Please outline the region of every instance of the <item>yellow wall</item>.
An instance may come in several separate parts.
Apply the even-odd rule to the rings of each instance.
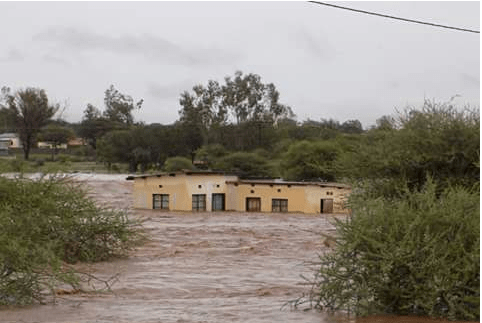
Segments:
[[[213,193],[226,193],[226,180],[235,180],[237,177],[220,175],[198,175],[176,174],[173,177],[166,174],[161,176],[137,177],[134,181],[134,207],[139,208],[153,209],[153,194],[169,194],[169,210],[192,211],[192,194],[206,194],[206,210],[211,212],[211,198]]]
[[[231,201],[229,210],[242,211],[246,211],[246,198],[255,197],[261,198],[261,212],[272,212],[272,199],[288,199],[288,212],[309,213],[309,214],[320,213],[320,199],[334,199],[333,213],[345,213],[348,211],[343,208],[346,196],[349,192],[349,189],[341,189],[334,187],[321,187],[317,185],[306,185],[266,184],[247,184],[241,183],[236,186],[231,183],[230,201]],[[327,195],[328,192],[333,193],[333,195]]]
[[[230,211],[246,211],[246,198],[255,197],[261,198],[261,212],[272,212],[272,199],[288,199],[288,212],[312,213],[313,214],[320,213],[320,199],[333,199],[333,213],[348,213],[343,207],[350,188],[322,187],[318,185],[290,185],[278,183],[257,183],[253,184],[239,182],[237,176],[228,176],[220,174],[190,174],[176,173],[174,177],[167,174],[134,178],[134,208],[153,209],[153,194],[169,194],[169,209],[179,211],[192,211],[192,194],[206,194],[206,211],[212,211],[212,193],[225,193],[225,210]]]

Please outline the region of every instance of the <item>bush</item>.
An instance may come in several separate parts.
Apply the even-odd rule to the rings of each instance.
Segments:
[[[283,173],[283,177],[288,180],[314,180],[335,181],[336,177],[335,166],[335,162],[340,151],[339,144],[334,141],[309,141],[305,140],[296,142],[290,145],[287,151],[282,155],[281,168]]]
[[[218,169],[224,170],[228,172],[232,172],[237,173],[242,177],[271,177],[274,172],[270,167],[266,158],[253,152],[235,152],[221,158],[218,162],[213,165],[213,168]]]
[[[57,178],[37,180],[19,179],[12,180],[0,177],[0,304],[25,304],[43,300],[46,292],[60,283],[68,283],[74,286],[78,283],[78,278],[73,272],[66,270],[64,264],[70,264],[79,261],[100,261],[125,255],[139,236],[135,228],[135,223],[129,221],[125,212],[110,210],[98,207],[93,201],[86,196],[86,192],[78,184]]]
[[[353,216],[346,221],[337,221],[337,247],[334,252],[321,256],[321,266],[316,278],[314,292],[309,298],[320,308],[351,311],[359,315],[386,313],[405,315],[413,314],[454,319],[474,320],[479,318],[480,245],[479,214],[479,190],[456,187],[448,187],[439,197],[434,183],[430,179],[423,190],[414,192],[403,190],[404,199],[378,198],[367,185],[350,197]]]
[[[179,156],[175,156],[177,157],[171,157],[167,159],[166,160],[164,164],[164,170],[168,172],[180,171],[185,169],[190,170],[191,170],[195,167],[193,167],[191,159]]]

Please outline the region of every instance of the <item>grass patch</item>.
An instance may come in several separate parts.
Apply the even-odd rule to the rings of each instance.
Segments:
[[[0,158],[0,171],[4,173],[7,172],[30,173],[40,172],[43,173],[73,173],[77,172],[86,173],[109,173],[113,174],[120,173],[127,173],[128,169],[127,164],[114,164],[109,168],[106,164],[93,161],[83,161],[75,156],[65,155],[58,155],[56,161],[51,161],[50,158],[43,158],[43,155],[39,154],[33,154],[29,161],[25,161],[23,158],[7,157]]]

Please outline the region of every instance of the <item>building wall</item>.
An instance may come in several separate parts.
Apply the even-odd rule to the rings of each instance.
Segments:
[[[159,177],[155,176],[142,178],[136,178],[134,181],[134,207],[152,209],[153,207],[153,194],[169,194],[169,209],[180,211],[192,211],[192,194],[206,194],[206,211],[211,211],[212,202],[211,199],[213,193],[226,193],[226,180],[234,180],[237,178],[232,176],[216,175],[212,174],[206,175],[175,174],[175,176],[170,176],[166,174]]]
[[[6,142],[9,148],[22,148],[21,142],[18,136],[17,136],[13,134],[11,135],[7,134],[3,134],[1,137],[1,141]]]
[[[169,209],[177,211],[192,211],[192,194],[206,194],[206,211],[212,211],[212,193],[225,193],[225,210],[246,212],[246,198],[261,198],[261,212],[272,212],[272,199],[288,199],[288,212],[314,214],[321,213],[321,199],[333,199],[333,213],[345,213],[349,211],[343,208],[347,196],[350,192],[349,188],[323,187],[316,185],[291,185],[276,183],[251,184],[239,182],[237,176],[228,176],[220,174],[188,174],[176,173],[174,177],[166,174],[156,176],[136,177],[134,181],[134,208],[153,209],[153,194],[169,194]]]
[[[272,199],[288,199],[288,212],[299,213],[306,213],[311,214],[320,213],[321,199],[333,199],[333,213],[345,213],[348,211],[344,207],[345,202],[350,190],[345,188],[327,187],[321,187],[317,185],[295,185],[275,184],[238,184],[238,186],[231,184],[229,197],[230,197],[232,207],[228,209],[239,211],[246,211],[246,198],[261,198],[261,212],[272,212]]]

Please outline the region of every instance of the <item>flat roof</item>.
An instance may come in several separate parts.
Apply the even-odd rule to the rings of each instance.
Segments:
[[[226,181],[227,184],[245,184],[252,185],[250,184],[267,185],[281,185],[285,186],[289,185],[306,186],[312,185],[317,186],[328,187],[347,188],[351,188],[351,186],[346,184],[330,182],[326,182],[298,181],[285,181],[273,179],[259,180],[240,179],[235,181]]]
[[[135,175],[131,175],[126,178],[126,180],[133,180],[137,178],[159,177],[167,176],[186,175],[230,175],[225,172],[219,171],[215,171],[195,170],[184,170],[180,171],[172,172],[167,172],[152,174]]]

